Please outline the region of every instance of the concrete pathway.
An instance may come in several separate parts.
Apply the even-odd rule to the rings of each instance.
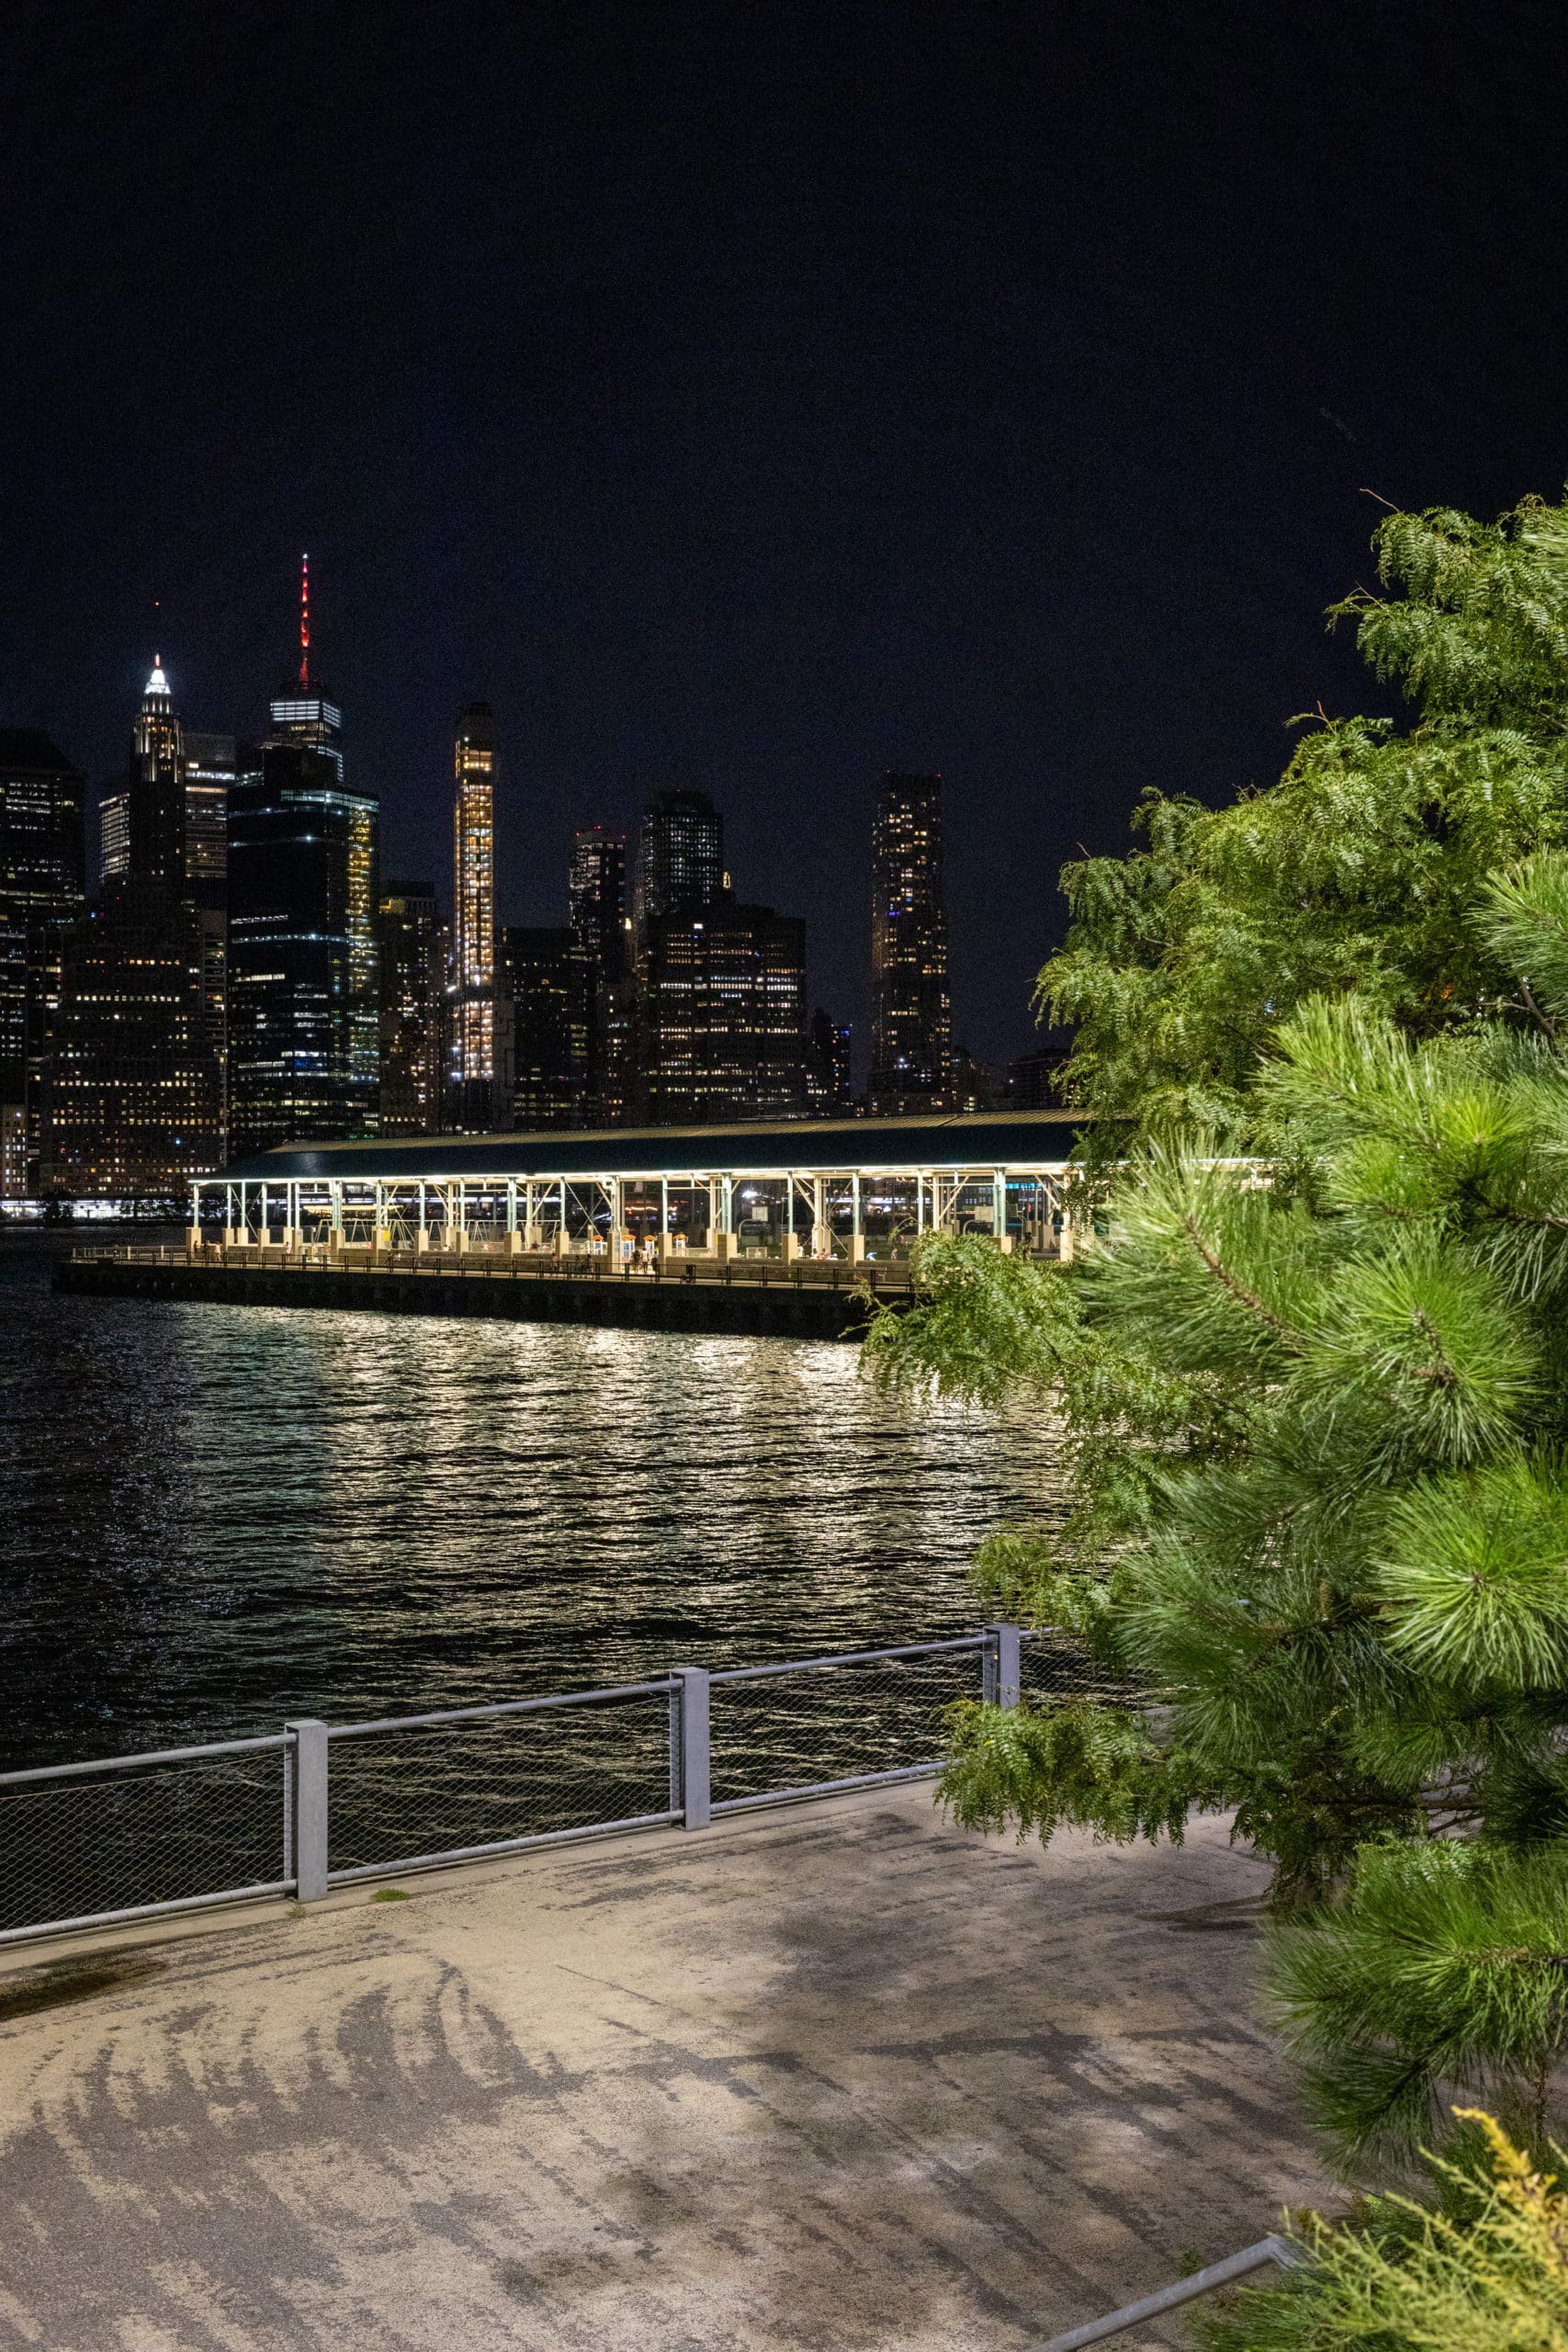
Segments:
[[[912,2352],[1011,2352],[1266,2233],[1282,2203],[1322,2195],[1279,2055],[1249,2018],[1253,1908],[1265,1871],[1208,1823],[1181,1852],[1098,1849],[1075,1835],[1048,1853],[953,1831],[922,1786],[730,1820],[694,1838],[672,1832],[541,1854],[478,1874],[412,1881],[408,1903],[365,1899],[53,1967],[13,1961],[0,1980],[0,2344],[75,2352],[468,2352],[493,2346],[682,2352],[902,2346]]]

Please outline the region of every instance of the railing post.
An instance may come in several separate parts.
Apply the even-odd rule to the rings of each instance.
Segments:
[[[994,1623],[984,1628],[987,1645],[984,1655],[983,1696],[987,1702],[1006,1708],[1019,1705],[1021,1691],[1021,1630],[1010,1623]]]
[[[694,1668],[674,1668],[672,1673],[671,1734],[676,1754],[672,1757],[671,1810],[679,1812],[685,1830],[708,1827],[711,1818],[709,1670]]]
[[[321,1899],[328,1892],[328,1730],[325,1723],[312,1718],[286,1723],[285,1729],[294,1742],[292,1849],[297,1899],[302,1903]]]

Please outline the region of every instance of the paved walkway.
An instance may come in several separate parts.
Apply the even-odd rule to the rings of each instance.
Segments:
[[[1278,2054],[1248,2018],[1251,1911],[1264,1871],[1204,1824],[1183,1852],[1101,1849],[1075,1836],[1041,1853],[947,1828],[922,1787],[546,1854],[474,1877],[418,1881],[408,1903],[351,1903],[123,1953],[93,1974],[0,1976],[0,2344],[76,2352],[455,2352],[518,2346],[551,2352],[1012,2352],[1270,2229],[1282,2201],[1320,2194]]]

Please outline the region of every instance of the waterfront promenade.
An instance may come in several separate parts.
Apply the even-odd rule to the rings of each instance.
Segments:
[[[10,2220],[0,2278],[0,2345],[77,2352],[471,2352],[502,2346],[642,2352],[1013,2352],[1264,2233],[1284,2200],[1323,2196],[1278,2050],[1248,2016],[1254,1910],[1267,1871],[1203,1822],[1182,1850],[1098,1848],[1076,1834],[1042,1851],[952,1828],[919,1785],[732,1818],[696,1840],[671,1829],[413,1882],[411,1901],[376,1904],[358,1889],[252,1926],[153,1931],[48,1965],[17,1952],[0,1976],[0,2180]]]

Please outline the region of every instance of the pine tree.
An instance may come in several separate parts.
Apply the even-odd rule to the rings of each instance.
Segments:
[[[1235,1809],[1236,1832],[1276,1863],[1269,1982],[1318,2115],[1347,2157],[1406,2154],[1437,2132],[1455,2088],[1480,2095],[1538,2137],[1568,2030],[1568,854],[1545,851],[1488,885],[1470,929],[1474,969],[1504,976],[1466,1022],[1422,1037],[1373,997],[1312,998],[1280,1027],[1251,1096],[1266,1170],[1226,1164],[1201,1133],[1146,1151],[1117,1182],[1100,1239],[1069,1270],[1007,1260],[984,1239],[932,1239],[918,1261],[923,1303],[874,1327],[865,1363],[874,1380],[995,1400],[1029,1394],[1059,1418],[1080,1499],[1066,1527],[1013,1534],[987,1547],[978,1572],[998,1603],[1077,1635],[1102,1675],[1136,1686],[1138,1704],[1084,1699],[959,1712],[943,1792],[965,1822],[1041,1832],[1075,1822],[1112,1838],[1180,1834],[1191,1808]]]
[[[1495,526],[1448,510],[1389,515],[1373,539],[1386,596],[1359,594],[1334,609],[1333,621],[1352,624],[1372,670],[1415,706],[1416,724],[1403,730],[1389,717],[1314,720],[1279,784],[1217,809],[1149,790],[1134,820],[1145,842],[1131,856],[1076,860],[1061,876],[1072,919],[1066,944],[1039,975],[1041,1012],[1077,1028],[1066,1099],[1136,1125],[1143,1137],[1245,1118],[1256,1063],[1275,1024],[1312,994],[1354,989],[1414,1035],[1427,1035],[1470,1015],[1503,978],[1468,918],[1486,873],[1568,837],[1568,507],[1529,500]]]

